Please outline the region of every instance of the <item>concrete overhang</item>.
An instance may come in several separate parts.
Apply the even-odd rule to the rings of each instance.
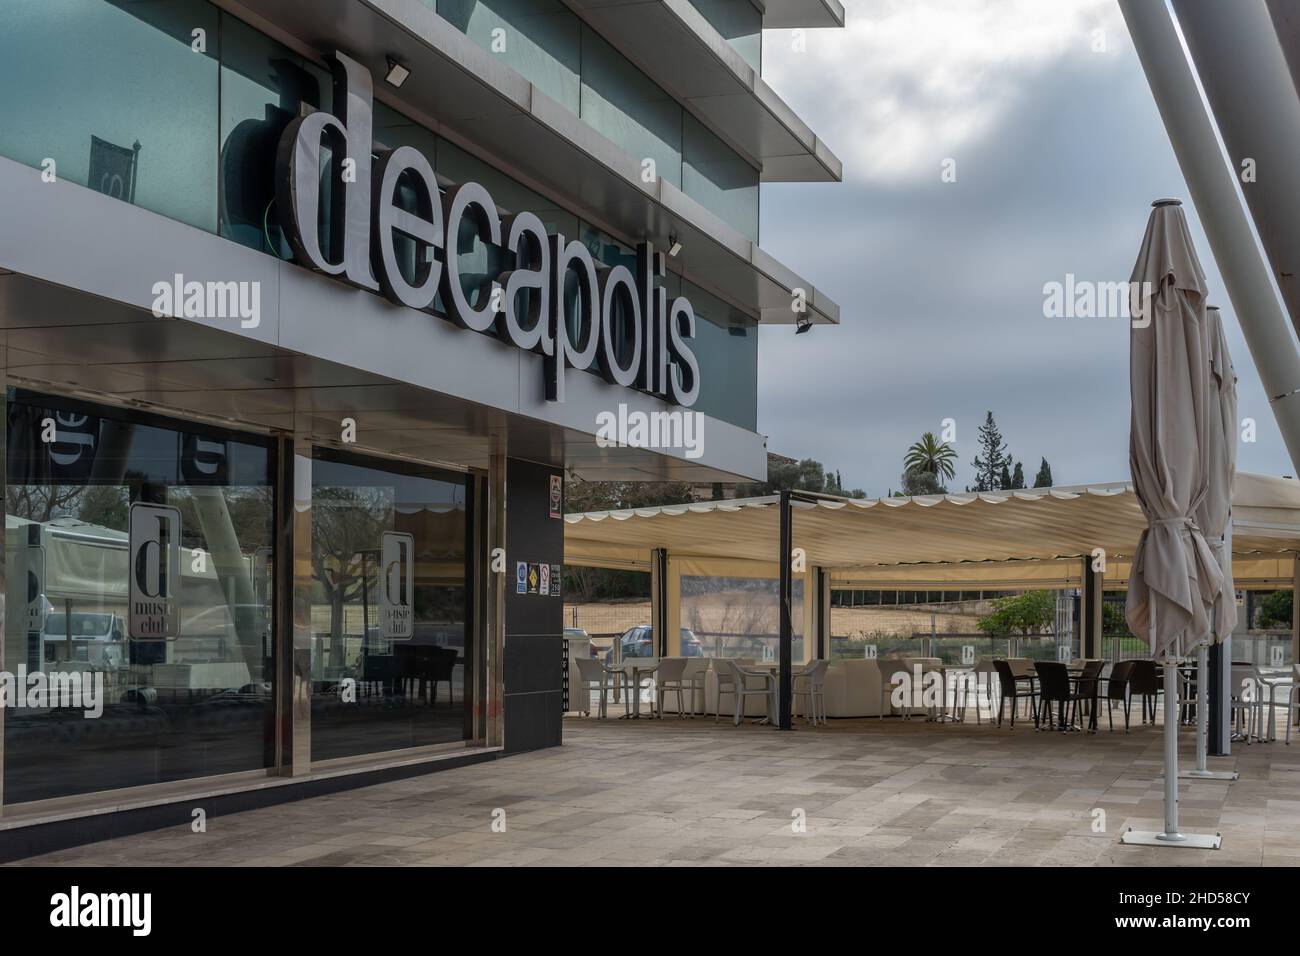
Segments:
[[[845,8],[839,0],[755,0],[756,5],[763,10],[763,28],[768,29],[821,28],[843,27],[845,23]]]
[[[629,411],[670,412],[675,408],[648,394],[611,385],[594,374],[569,370],[564,403],[544,401],[542,357],[426,313],[393,306],[386,299],[67,181],[42,184],[39,170],[0,158],[0,327],[10,384],[57,388],[148,407],[161,413],[188,414],[270,429],[307,430],[320,444],[337,443],[342,417],[356,418],[359,448],[482,468],[498,453],[566,467],[587,479],[720,481],[761,480],[767,472],[764,437],[719,419],[704,417],[702,456],[691,459],[684,450],[601,446],[596,443],[597,414],[627,404]],[[244,330],[238,319],[154,317],[153,288],[180,273],[186,282],[255,282],[261,306],[258,325]]]
[[[710,211],[661,177],[644,183],[640,162],[503,64],[417,0],[317,0],[309,9],[295,0],[223,0],[220,4],[265,30],[295,40],[318,54],[335,49],[343,50],[382,78],[393,55],[413,71],[399,94],[377,81],[376,96],[626,243],[649,239],[665,249],[675,233],[684,250],[668,267],[762,322],[794,322],[791,303],[802,289],[813,324],[837,324],[839,306]]]
[[[599,33],[758,167],[762,181],[841,182],[843,164],[688,0],[565,0],[567,4]]]

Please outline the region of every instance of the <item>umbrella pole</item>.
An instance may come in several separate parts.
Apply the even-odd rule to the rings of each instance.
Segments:
[[[1178,792],[1177,755],[1179,719],[1178,700],[1178,684],[1179,678],[1177,665],[1174,657],[1167,657],[1164,666],[1165,692],[1164,735],[1165,753],[1165,830],[1162,836],[1165,841],[1172,843],[1182,843],[1187,839],[1178,829]]]
[[[1232,771],[1210,771],[1207,765],[1209,721],[1209,697],[1212,692],[1209,681],[1208,666],[1209,645],[1208,641],[1198,649],[1197,694],[1197,724],[1196,747],[1197,764],[1194,770],[1181,771],[1178,776],[1183,779],[1239,780],[1239,773]]]
[[[1197,763],[1196,770],[1201,773],[1207,772],[1208,725],[1208,643],[1203,643],[1198,650],[1196,711],[1197,717],[1196,752]]]
[[[1121,837],[1121,843],[1128,845],[1220,849],[1221,835],[1182,834],[1178,829],[1178,775],[1177,771],[1178,717],[1178,676],[1177,659],[1168,653],[1164,662],[1165,696],[1164,730],[1165,758],[1164,781],[1165,826],[1164,832],[1127,830]],[[1154,650],[1156,644],[1155,612],[1151,610],[1151,645]]]

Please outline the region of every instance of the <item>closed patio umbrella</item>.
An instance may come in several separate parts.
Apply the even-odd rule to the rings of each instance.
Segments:
[[[1183,778],[1233,780],[1240,776],[1235,772],[1209,770],[1207,766],[1209,695],[1222,693],[1222,682],[1211,688],[1208,672],[1208,650],[1211,642],[1221,643],[1231,636],[1237,620],[1231,553],[1231,508],[1236,456],[1236,377],[1229,354],[1220,309],[1209,305],[1207,312],[1209,343],[1210,396],[1209,441],[1209,488],[1196,514],[1196,520],[1216,557],[1222,574],[1222,584],[1213,604],[1208,638],[1197,649],[1198,670],[1197,739],[1197,768],[1179,773]]]
[[[1195,519],[1209,490],[1210,344],[1206,314],[1206,282],[1179,202],[1173,199],[1154,202],[1131,282],[1149,293],[1130,328],[1130,379],[1131,397],[1130,464],[1135,492],[1147,520],[1133,558],[1125,614],[1134,634],[1148,634],[1153,656],[1165,664],[1165,831],[1125,833],[1124,844],[1218,847],[1220,838],[1180,834],[1178,827],[1177,785],[1178,683],[1177,662],[1210,632],[1214,604],[1223,577],[1211,548]]]

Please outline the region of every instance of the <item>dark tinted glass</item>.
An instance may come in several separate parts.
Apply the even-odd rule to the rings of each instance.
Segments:
[[[30,690],[39,673],[47,686],[81,684],[77,703],[26,698],[23,706],[5,706],[4,800],[8,804],[265,768],[272,764],[273,698],[273,502],[270,451],[255,439],[23,393],[9,402],[5,541],[8,590],[4,659],[8,673],[25,673],[22,690]],[[137,639],[132,632],[129,595],[132,570],[157,575],[168,566],[150,557],[174,552],[180,578],[165,590],[173,601],[179,634],[172,639]],[[137,503],[175,509],[180,527],[166,548],[139,548],[130,538],[130,512]]]
[[[464,477],[390,462],[318,452],[312,463],[312,525],[313,531],[312,758],[320,760],[462,741],[473,734],[467,689],[472,687],[473,652],[467,653],[466,555],[467,497]],[[393,609],[411,616],[410,628],[394,626]]]

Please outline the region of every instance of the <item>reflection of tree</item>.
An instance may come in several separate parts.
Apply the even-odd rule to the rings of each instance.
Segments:
[[[318,487],[313,489],[312,516],[313,576],[323,589],[330,611],[330,641],[329,658],[332,666],[339,666],[344,660],[344,608],[349,603],[363,598],[364,581],[369,581],[372,588],[377,572],[375,550],[380,547],[382,533],[389,527],[392,504],[390,494],[383,488]]]
[[[110,485],[95,485],[85,487],[78,503],[78,517],[85,522],[107,528],[127,530],[129,510],[128,490],[124,486]]]
[[[6,513],[42,523],[67,513],[70,504],[75,501],[85,489],[85,485],[35,484],[11,485],[6,487]]]

